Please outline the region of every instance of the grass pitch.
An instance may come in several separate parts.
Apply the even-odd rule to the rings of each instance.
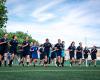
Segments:
[[[82,67],[77,66],[71,67],[68,66],[64,67],[52,67],[54,66],[46,67],[42,67],[38,66],[34,68],[33,66],[28,66],[30,67],[26,66],[25,67],[19,66],[15,66],[11,67],[0,67],[0,80],[100,80],[100,66],[94,67],[93,66],[89,67],[81,66]]]

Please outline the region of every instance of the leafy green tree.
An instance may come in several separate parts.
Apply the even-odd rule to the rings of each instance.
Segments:
[[[10,32],[9,34],[8,32],[8,36],[9,40],[11,40],[13,35],[16,35],[18,38],[18,40],[20,44],[24,41],[25,37],[29,37],[29,41],[32,42],[38,42],[34,39],[32,39],[32,37],[26,33],[19,31],[15,33]]]
[[[3,33],[7,33],[5,29],[0,28],[0,38],[5,34]]]
[[[6,27],[7,19],[8,21],[7,14],[7,7],[5,6],[6,0],[0,0],[0,28],[5,28]]]

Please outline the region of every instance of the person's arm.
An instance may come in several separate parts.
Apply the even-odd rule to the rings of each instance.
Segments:
[[[55,44],[54,48],[55,46],[55,50],[60,50],[57,48],[57,44]]]
[[[25,47],[29,45],[28,42],[25,46],[24,44],[23,47]]]
[[[95,51],[96,55],[97,53],[97,48]]]
[[[0,45],[7,43],[5,40],[4,42],[1,38],[0,43]]]
[[[0,45],[5,43],[7,42],[0,42]]]
[[[70,49],[70,45],[67,50],[67,51],[71,52],[69,51],[73,51]]]
[[[31,47],[30,50],[31,52],[35,50]]]

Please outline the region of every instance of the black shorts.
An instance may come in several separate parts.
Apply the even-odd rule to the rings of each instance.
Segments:
[[[49,57],[50,53],[50,51],[44,51],[44,56],[45,56]]]
[[[8,53],[8,47],[1,47],[0,52],[0,53],[3,57],[4,53]]]
[[[84,54],[84,59],[87,59],[88,58],[88,54]]]
[[[0,50],[0,55],[4,56],[2,55],[4,55],[4,51],[2,50]]]
[[[51,59],[57,58],[55,57],[57,56],[56,52],[52,52],[51,55]]]
[[[76,59],[81,59],[82,57],[82,53],[76,53]]]
[[[40,60],[43,60],[44,58],[44,54],[42,52],[40,55]]]
[[[91,59],[94,60],[97,58],[96,54],[91,54]]]
[[[32,58],[32,52],[30,52],[30,58]]]
[[[11,49],[10,52],[12,54],[17,54],[17,50],[15,49]]]
[[[30,55],[30,51],[23,51],[23,57],[27,57],[25,56]]]
[[[22,60],[23,55],[23,51],[19,51],[18,54],[18,55]]]
[[[69,53],[70,59],[74,58],[74,55],[76,54],[72,53]]]
[[[10,48],[10,53],[13,54],[17,54],[17,49],[13,47]]]

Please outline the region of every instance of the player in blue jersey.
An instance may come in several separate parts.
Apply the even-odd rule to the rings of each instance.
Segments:
[[[61,63],[62,67],[64,67],[65,55],[65,41],[62,41],[62,45],[63,45],[62,49],[61,58]]]
[[[32,54],[32,59],[34,63],[34,67],[35,67],[38,57],[38,47],[36,42],[33,42],[33,44],[30,49],[30,50]]]

